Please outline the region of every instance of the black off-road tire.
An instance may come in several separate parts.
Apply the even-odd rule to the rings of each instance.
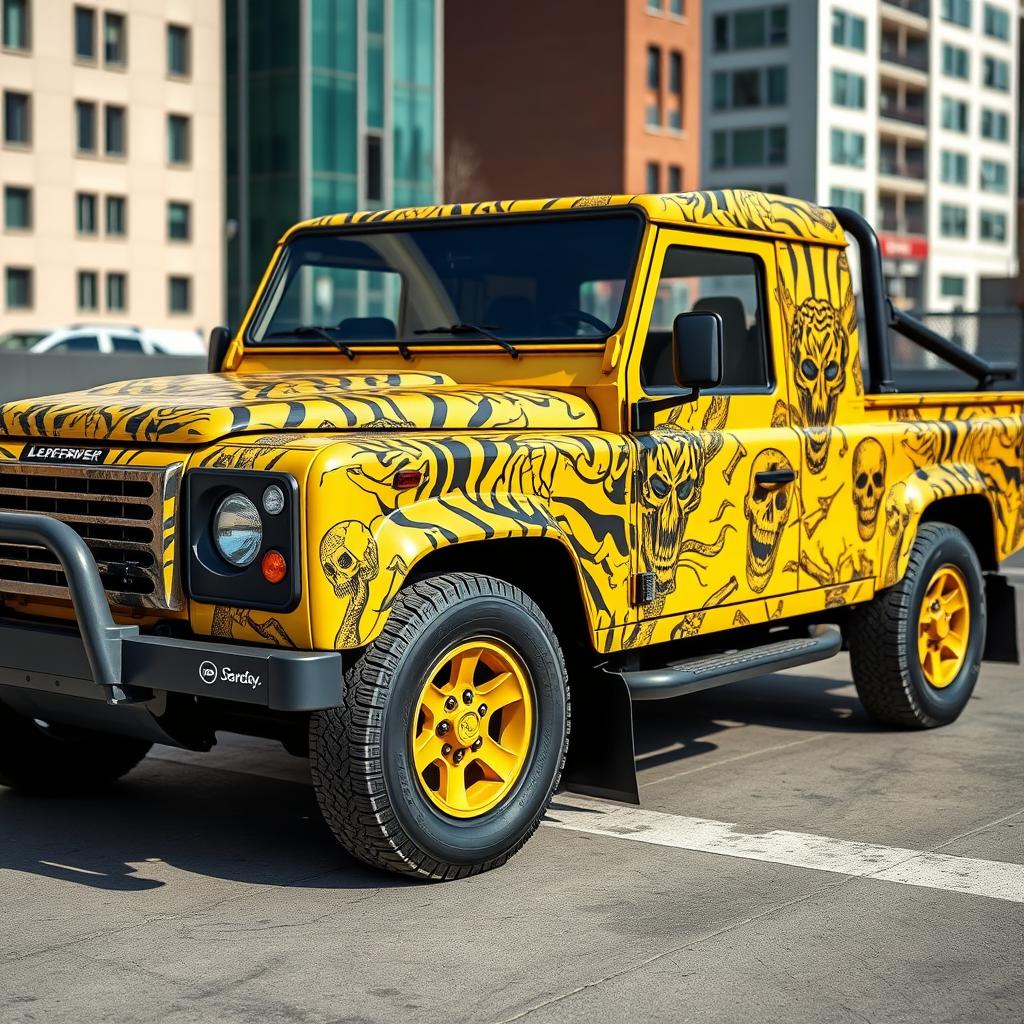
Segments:
[[[570,711],[565,662],[551,625],[537,605],[521,590],[502,580],[478,574],[455,573],[424,578],[404,588],[396,598],[383,632],[351,665],[345,675],[345,698],[342,706],[313,714],[310,724],[310,756],[312,776],[320,809],[334,836],[348,852],[371,866],[424,879],[441,880],[467,877],[502,865],[534,834],[558,785],[568,746]],[[496,807],[476,818],[460,819],[446,815],[427,799],[411,762],[410,727],[428,669],[453,646],[482,636],[501,641],[515,651],[529,673],[536,711],[531,748],[516,784]]]
[[[32,795],[47,796],[79,795],[103,788],[125,775],[141,762],[152,746],[150,742],[58,725],[43,725],[17,714],[0,704],[0,785]]]
[[[932,728],[953,722],[966,706],[978,678],[986,634],[986,612],[984,578],[977,554],[965,535],[956,527],[938,522],[921,524],[912,547],[906,574],[897,584],[877,594],[873,600],[853,610],[847,633],[853,679],[859,696],[870,716],[880,723],[910,729]],[[957,568],[967,585],[970,616],[970,629],[965,660],[956,678],[941,690],[928,684],[922,669],[917,649],[917,622],[924,594],[935,571],[946,564]]]

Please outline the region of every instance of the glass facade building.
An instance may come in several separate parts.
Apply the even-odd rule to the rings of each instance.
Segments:
[[[353,210],[429,204],[438,201],[441,191],[441,58],[443,0],[269,0],[253,5],[244,0],[226,0],[227,217],[239,226],[228,246],[228,304],[230,324],[237,325],[280,234],[294,222],[308,217]],[[359,305],[378,303],[372,286]]]

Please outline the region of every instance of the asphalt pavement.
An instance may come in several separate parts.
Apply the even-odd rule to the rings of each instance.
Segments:
[[[133,774],[102,796],[80,800],[31,800],[0,790],[0,1020],[6,1024],[125,1022],[530,1022],[984,1022],[1024,1020],[1024,687],[1021,667],[987,665],[967,711],[954,726],[918,734],[878,729],[865,717],[851,684],[843,655],[830,662],[662,704],[637,706],[641,810],[562,794],[536,837],[504,868],[463,882],[410,883],[360,867],[335,847],[318,815],[305,764],[267,741],[227,737],[207,756],[158,747]]]

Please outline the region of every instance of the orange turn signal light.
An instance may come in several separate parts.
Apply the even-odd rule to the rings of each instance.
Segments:
[[[276,584],[281,582],[287,574],[287,562],[283,555],[274,549],[264,553],[261,563],[261,570],[264,577],[270,584]]]

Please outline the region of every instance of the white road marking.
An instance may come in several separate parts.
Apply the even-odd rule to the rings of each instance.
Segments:
[[[557,796],[543,824],[555,828],[668,847],[786,865],[1024,903],[1024,865],[964,857],[837,839],[818,835],[777,830],[754,834],[736,831],[736,824],[654,811],[564,793]]]

